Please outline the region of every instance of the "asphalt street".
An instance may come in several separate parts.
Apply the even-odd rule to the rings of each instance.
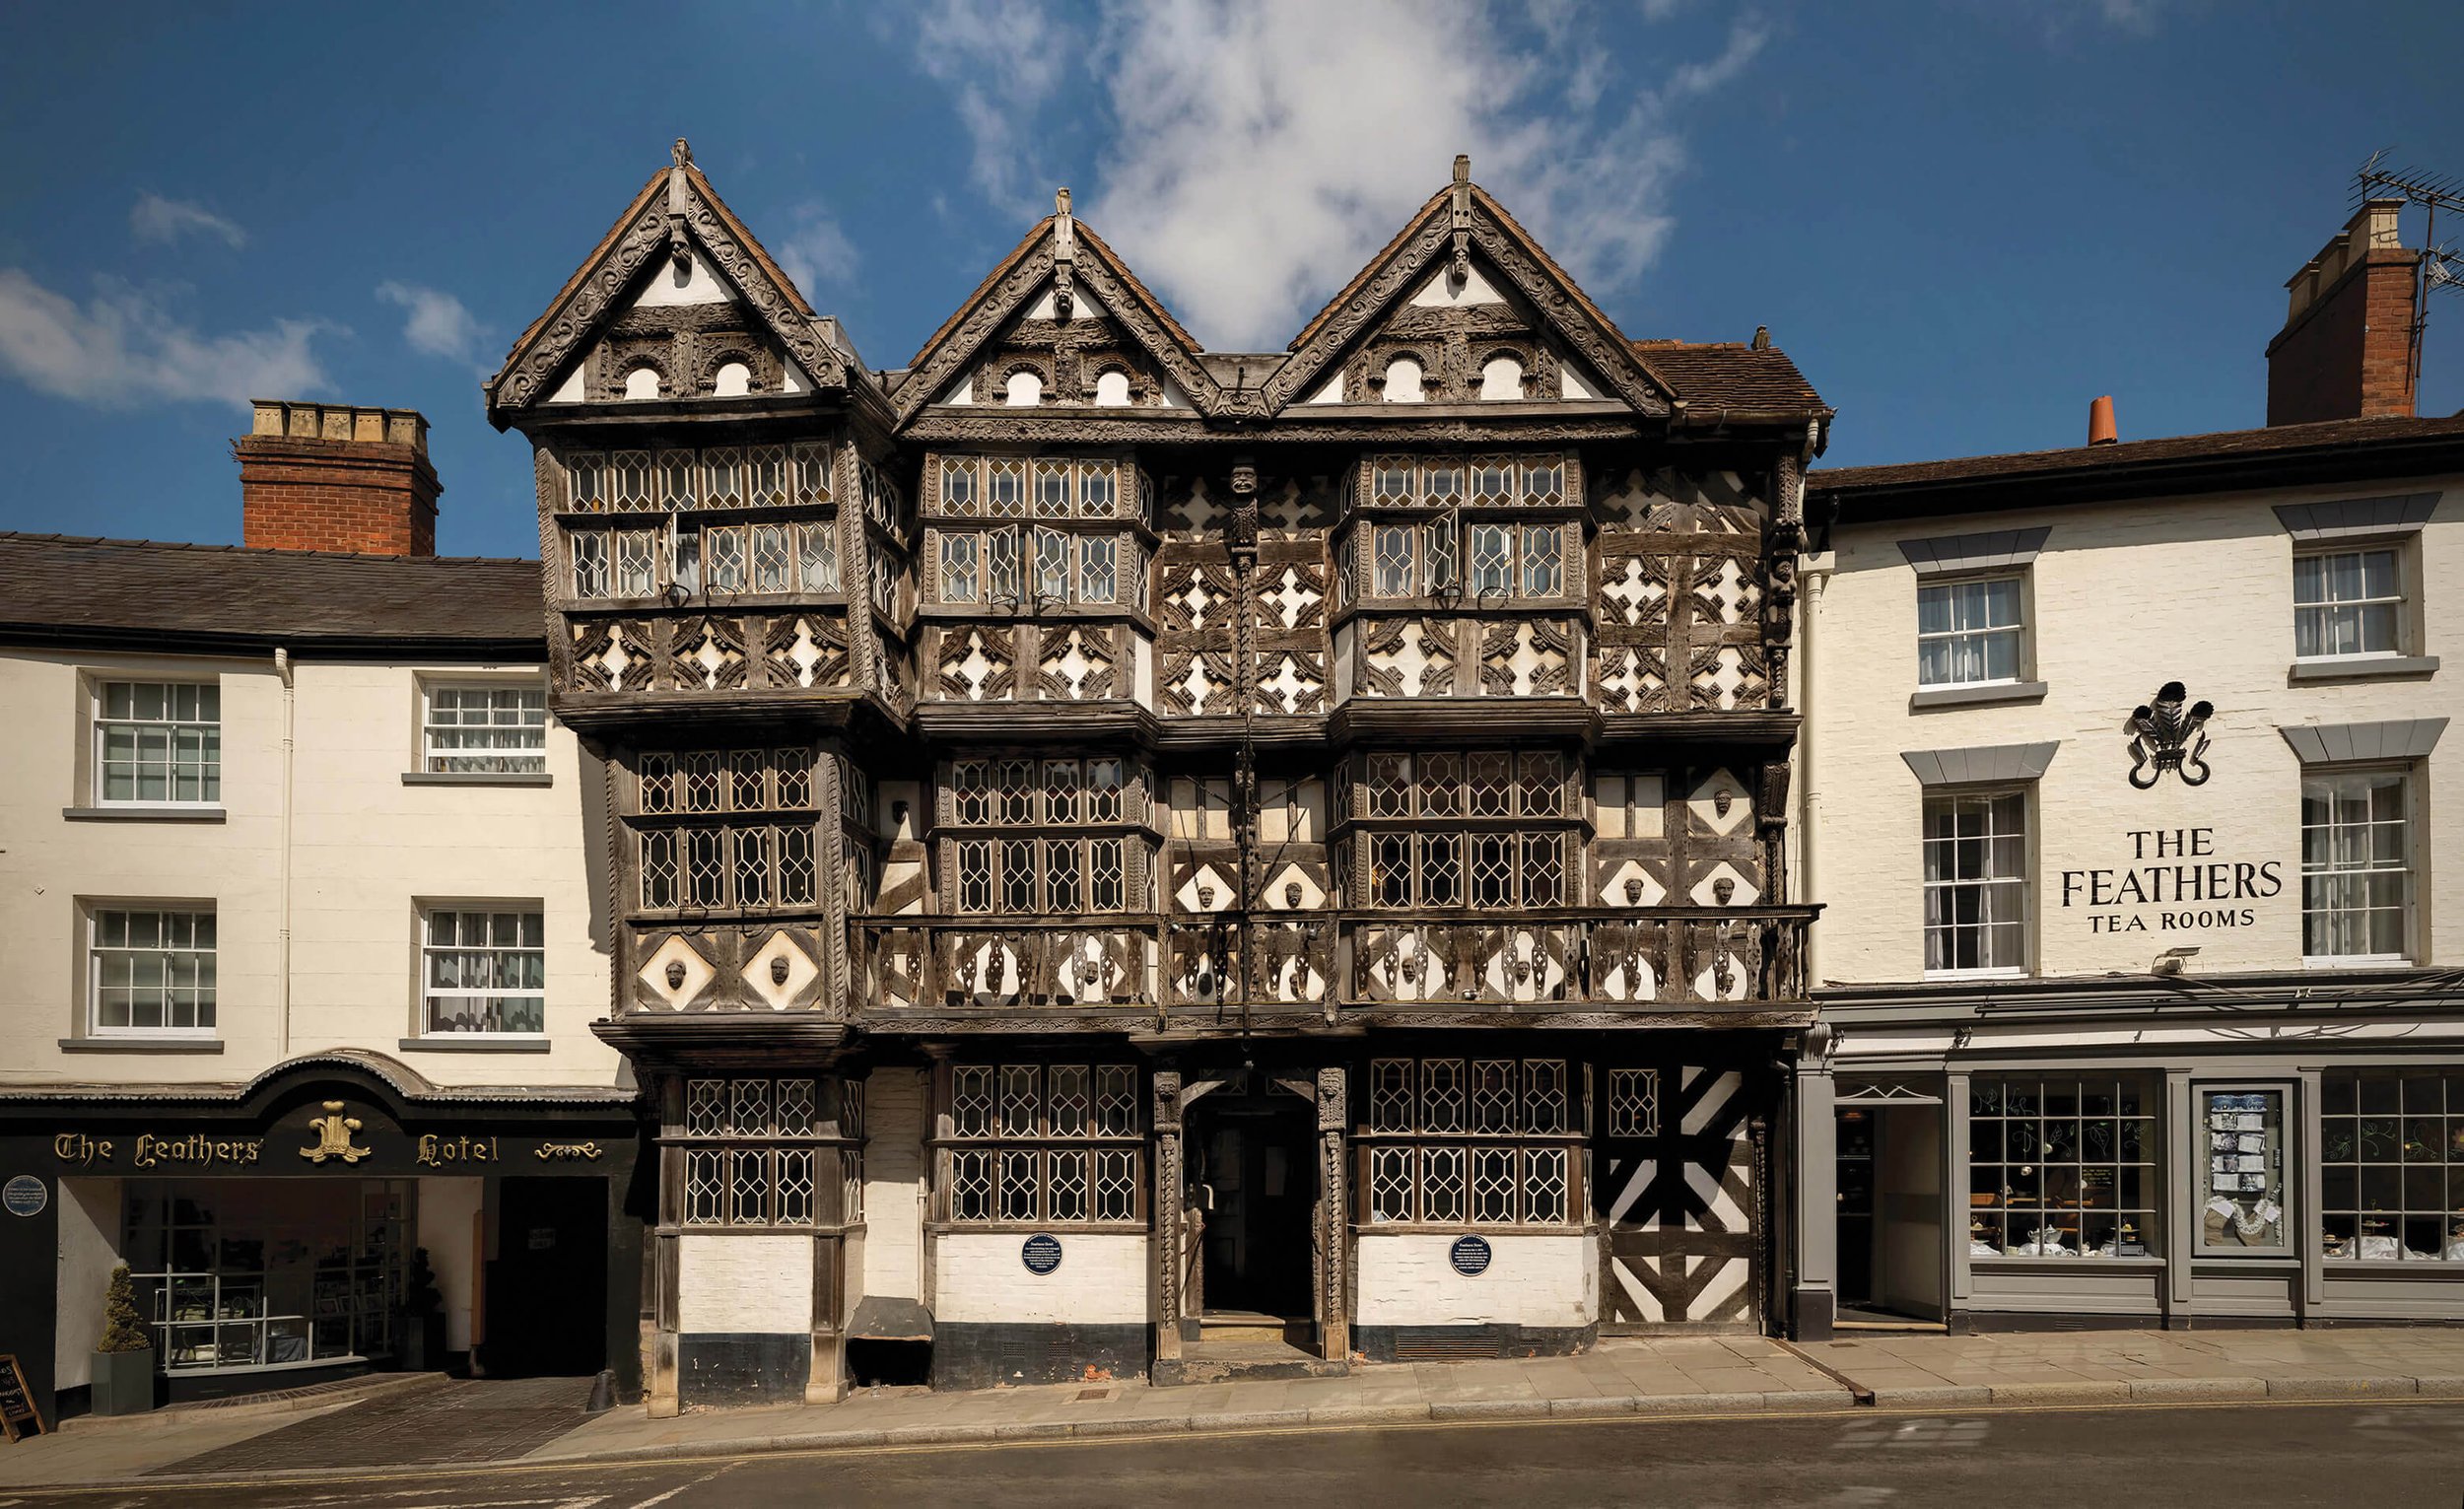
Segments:
[[[203,1509],[751,1509],[779,1505],[1000,1505],[1004,1509],[1203,1502],[1221,1509],[1304,1501],[1369,1509],[1447,1505],[1887,1506],[1891,1509],[2198,1505],[2455,1509],[2464,1499],[2464,1406],[2374,1404],[2343,1406],[2003,1409],[1918,1415],[1864,1410],[1818,1416],[1450,1426],[1176,1436],[1116,1442],[927,1448],[563,1467],[371,1473],[296,1485],[259,1482],[0,1496],[0,1509],[62,1505]]]

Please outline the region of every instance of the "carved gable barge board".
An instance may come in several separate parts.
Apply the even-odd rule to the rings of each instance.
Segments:
[[[1054,277],[1058,217],[1042,220],[921,349],[891,398],[900,424],[911,424],[1012,323],[1034,296]],[[1198,346],[1091,229],[1074,219],[1073,283],[1087,291],[1138,349],[1176,382],[1191,401],[1193,417],[1219,413],[1224,406],[1222,391],[1200,358]],[[1039,439],[1021,434],[1013,418],[999,439]],[[1062,421],[1064,431],[1082,434],[1076,422]]]
[[[620,315],[619,305],[664,261],[669,247],[670,183],[680,179],[683,234],[819,393],[843,393],[886,423],[889,407],[852,352],[825,332],[825,324],[740,220],[725,206],[699,168],[685,160],[651,177],[537,319],[514,341],[501,370],[484,384],[491,423],[501,430],[510,427],[513,412],[536,409],[574,361]]]
[[[1132,1043],[1234,1041],[1261,1034],[1284,1034],[1314,1038],[1352,1037],[1371,1029],[1521,1028],[1559,1031],[1662,1031],[1676,1029],[1802,1029],[1815,1020],[1814,1007],[1787,1008],[1751,1001],[1726,1005],[1708,1002],[1682,1008],[1644,1007],[1605,1010],[1590,1002],[1535,1004],[1504,1012],[1480,1003],[1456,1010],[1442,1005],[1414,1005],[1404,1009],[1345,1005],[1333,1027],[1322,1012],[1251,1009],[1245,1034],[1237,1006],[1169,1006],[1161,1012],[1167,1026],[1157,1031],[1158,1010],[1151,1006],[1042,1010],[1031,1008],[860,1008],[852,1024],[866,1037],[879,1039],[946,1036],[1117,1035]]]
[[[1633,413],[1656,419],[1669,418],[1677,392],[1648,369],[1619,330],[1495,200],[1476,185],[1467,185],[1470,201],[1469,240],[1482,258],[1538,314],[1543,328],[1583,361]],[[1287,415],[1373,325],[1391,314],[1452,250],[1454,186],[1433,195],[1403,231],[1303,330],[1290,345],[1293,355],[1258,391],[1268,414]]]

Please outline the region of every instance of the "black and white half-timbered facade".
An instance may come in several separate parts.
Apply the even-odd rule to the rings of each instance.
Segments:
[[[853,1379],[924,1372],[941,1386],[1149,1373],[1159,1381],[1223,1376],[1235,1353],[1321,1371],[1372,1359],[1565,1351],[1607,1331],[1764,1327],[1779,1268],[1772,1162],[1797,1035],[1812,1020],[1787,836],[1802,480],[1830,413],[1768,339],[1717,346],[1628,340],[1459,164],[1448,183],[1281,353],[1204,352],[1062,196],[903,371],[870,370],[727,209],[680,142],[488,384],[491,419],[534,441],[553,712],[604,765],[613,996],[598,1033],[630,1058],[653,1109],[658,1192],[640,1313],[650,1406],[834,1396]]]

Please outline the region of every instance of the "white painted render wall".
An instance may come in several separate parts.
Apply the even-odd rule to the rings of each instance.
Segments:
[[[473,1312],[477,1275],[475,1270],[485,1196],[485,1181],[479,1177],[428,1178],[417,1179],[417,1246],[427,1249],[445,1317],[445,1344],[449,1350],[466,1350],[472,1345]]]
[[[103,1308],[111,1272],[120,1261],[117,1249],[121,1231],[120,1180],[64,1178],[55,1182],[58,1227],[54,1388],[69,1389],[92,1382],[92,1355],[103,1333]]]
[[[815,1239],[800,1235],[686,1235],[678,1238],[679,1288],[678,1299],[679,1332],[683,1335],[810,1333]]]
[[[0,974],[0,1073],[17,1082],[246,1081],[285,1058],[280,1006],[284,803],[283,690],[270,659],[14,652],[0,656],[0,690],[12,712],[9,779],[0,789],[0,926],[14,967]],[[587,1029],[609,1010],[607,966],[590,887],[599,803],[595,772],[586,787],[574,735],[552,722],[547,737],[548,787],[410,786],[401,777],[416,768],[420,674],[443,680],[537,680],[538,668],[309,662],[295,663],[289,1057],[349,1046],[400,1057],[437,1083],[614,1084],[622,1060]],[[212,902],[218,920],[217,1053],[68,1052],[60,1041],[82,1035],[85,1000],[81,901]],[[91,733],[80,671],[103,678],[213,679],[222,691],[222,822],[69,820],[62,809],[90,803],[81,767]],[[549,1053],[404,1052],[418,1030],[418,906],[425,902],[536,902],[546,919]]]
[[[934,1241],[936,1323],[1068,1322],[1074,1324],[1143,1324],[1148,1318],[1148,1239],[1143,1235],[1059,1235],[1064,1256],[1059,1269],[1041,1276],[1027,1269],[1020,1258],[1025,1237],[1015,1233],[943,1233]]]
[[[1835,531],[1836,573],[1815,600],[1810,801],[1821,977],[1838,984],[1907,981],[1922,977],[1921,787],[1900,752],[2058,741],[2061,747],[2037,787],[2032,822],[2036,973],[2052,977],[2145,972],[2166,946],[2199,946],[2191,973],[2300,967],[2300,765],[2277,725],[2447,718],[2454,721],[2429,760],[2415,818],[2426,822],[2417,877],[2430,963],[2464,956],[2464,863],[2450,861],[2464,815],[2464,478],[2446,477],[1895,521]],[[2293,543],[2273,505],[2428,492],[2444,495],[2416,543],[2424,652],[2445,662],[2433,677],[2293,684]],[[2028,619],[2042,701],[1915,711],[1917,580],[1897,541],[2040,526],[2052,531],[2029,573]],[[2250,926],[2093,932],[2084,906],[2061,907],[2063,871],[2133,864],[2131,831],[2212,827],[2216,859],[2280,862],[2284,891],[2251,907]],[[2208,724],[2210,781],[2192,789],[2168,774],[2145,792],[2129,787],[2128,716],[2171,679],[2217,709]]]
[[[1472,1325],[1494,1323],[1568,1329],[1594,1324],[1599,1314],[1599,1253],[1596,1239],[1588,1234],[1491,1236],[1492,1260],[1486,1270],[1473,1277],[1457,1272],[1449,1256],[1456,1237],[1446,1234],[1360,1235],[1355,1244],[1357,1325]]]
[[[927,1076],[922,1069],[884,1068],[873,1071],[865,1081],[866,1143],[863,1154],[863,1206],[865,1229],[860,1273],[862,1296],[922,1300],[923,1223],[926,1166],[924,1138],[927,1112]]]

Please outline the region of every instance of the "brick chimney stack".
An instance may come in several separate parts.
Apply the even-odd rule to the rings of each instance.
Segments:
[[[2272,426],[2367,417],[2413,416],[2416,398],[2412,346],[2418,312],[2417,250],[2402,247],[2398,221],[2402,200],[2372,199],[2287,284],[2292,297],[2287,323],[2267,348],[2269,367],[2267,424]]]
[[[251,433],[233,444],[241,474],[244,545],[253,548],[317,550],[404,556],[433,556],[440,481],[426,454],[427,421],[415,410],[258,399],[254,402]]]

